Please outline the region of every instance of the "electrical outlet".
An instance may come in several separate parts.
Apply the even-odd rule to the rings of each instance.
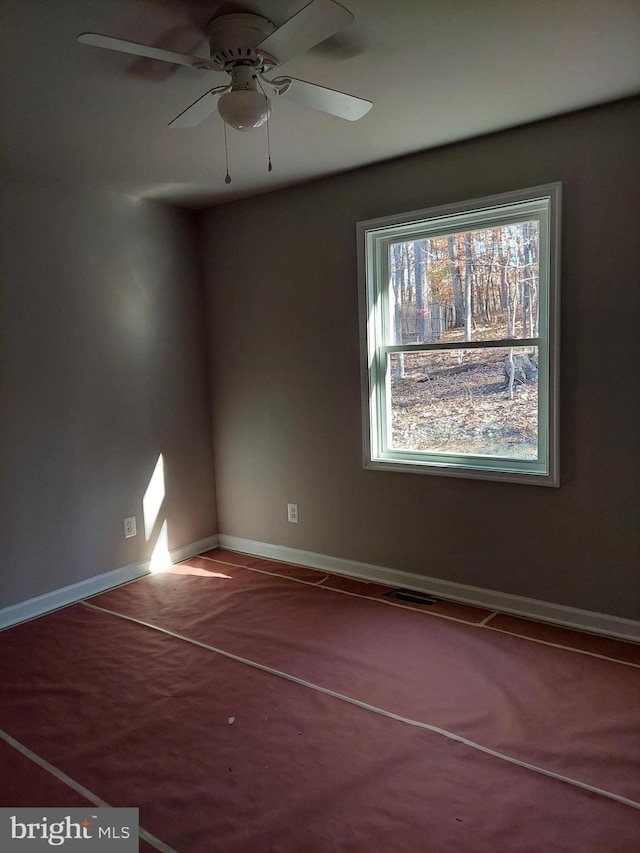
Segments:
[[[298,504],[288,503],[287,508],[287,518],[290,523],[298,523]]]
[[[137,535],[136,522],[136,516],[124,518],[123,524],[124,528],[124,537],[129,538],[133,537]]]

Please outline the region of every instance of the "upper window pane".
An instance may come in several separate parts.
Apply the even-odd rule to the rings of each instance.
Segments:
[[[390,284],[388,306],[388,343],[395,345],[536,338],[539,332],[539,269],[540,247],[539,221],[506,223],[494,228],[463,231],[388,244],[388,263]]]

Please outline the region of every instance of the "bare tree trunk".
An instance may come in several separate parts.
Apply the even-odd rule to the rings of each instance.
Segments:
[[[462,327],[464,323],[464,304],[460,272],[457,257],[454,235],[449,235],[447,239],[448,255],[450,263],[452,282],[453,286],[454,308],[454,315],[453,327]]]
[[[499,294],[496,293],[495,282],[495,270],[497,250],[496,233],[496,229],[491,229],[490,253],[489,264],[485,274],[485,320],[490,326],[493,313],[499,310]]]
[[[501,256],[500,261],[501,296],[503,305],[506,311],[507,337],[513,337],[512,330],[512,318],[510,290],[506,266],[503,256]]]
[[[402,305],[405,310],[403,310],[403,319],[406,319],[406,306],[410,305],[414,300],[414,293],[415,287],[412,287],[412,272],[415,285],[415,267],[412,261],[412,257],[411,244],[404,243],[402,247]]]
[[[425,239],[414,244],[415,262],[416,302],[417,324],[417,338],[418,342],[430,342],[431,336],[427,334],[427,328],[425,312],[428,305],[429,298],[428,291],[428,265],[427,242]]]
[[[533,330],[532,303],[531,295],[532,291],[531,282],[532,271],[531,266],[531,253],[529,227],[525,223],[522,227],[521,237],[519,240],[519,256],[520,268],[523,272],[521,294],[522,337],[526,338],[533,336]]]
[[[516,325],[517,301],[518,296],[517,283],[517,279],[512,286],[507,272],[508,305],[508,335],[511,339],[516,337],[515,327]]]
[[[513,348],[510,348],[509,352],[508,361],[508,367],[509,383],[508,387],[509,391],[509,399],[513,401],[513,391],[515,375],[515,364],[513,356]]]
[[[537,298],[538,290],[538,283],[537,276],[534,271],[534,267],[538,262],[538,237],[536,227],[530,224],[525,227],[525,262],[526,262],[529,304],[529,328],[531,337],[537,337],[539,325],[539,307]]]
[[[509,243],[509,238],[505,232],[508,229],[504,229],[503,232],[500,261],[501,265],[501,282],[505,300],[507,320],[507,337],[515,338],[516,314],[518,295],[518,280],[517,275],[515,281],[510,280],[509,272],[513,272],[514,267],[511,261],[513,258],[513,253],[512,248]]]
[[[464,327],[465,331],[464,336],[465,341],[470,341],[472,334],[472,265],[471,242],[471,236],[468,231],[465,235],[465,287],[464,296],[465,318]]]
[[[391,278],[394,304],[393,305],[393,320],[395,344],[403,344],[402,323],[402,290],[404,274],[402,246],[399,244],[394,244],[391,248],[392,253],[391,260]],[[396,361],[395,375],[397,380],[404,378],[404,353],[398,353]]]

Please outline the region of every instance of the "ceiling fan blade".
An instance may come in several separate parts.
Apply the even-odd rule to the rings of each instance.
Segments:
[[[290,81],[290,86],[283,86],[278,95],[299,104],[351,121],[355,121],[367,114],[373,105],[370,101],[361,98],[297,79],[288,77],[270,81],[277,85],[285,84]]]
[[[197,126],[215,110],[217,105],[217,96],[229,90],[231,86],[221,86],[213,89],[207,92],[184,110],[169,123],[169,127],[185,128]]]
[[[351,12],[332,0],[313,0],[257,46],[257,50],[263,51],[275,57],[281,64],[313,47],[350,24],[354,20]]]
[[[222,70],[216,63],[206,58],[186,55],[163,49],[93,33],[84,33],[77,36],[77,41],[83,44],[104,48],[136,56],[149,58],[200,69]]]

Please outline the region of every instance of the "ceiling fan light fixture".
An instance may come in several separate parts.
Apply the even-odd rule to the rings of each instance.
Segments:
[[[240,131],[250,131],[263,125],[269,117],[271,112],[271,101],[261,92],[254,90],[239,89],[222,95],[218,101],[218,111],[223,120],[229,125]]]

